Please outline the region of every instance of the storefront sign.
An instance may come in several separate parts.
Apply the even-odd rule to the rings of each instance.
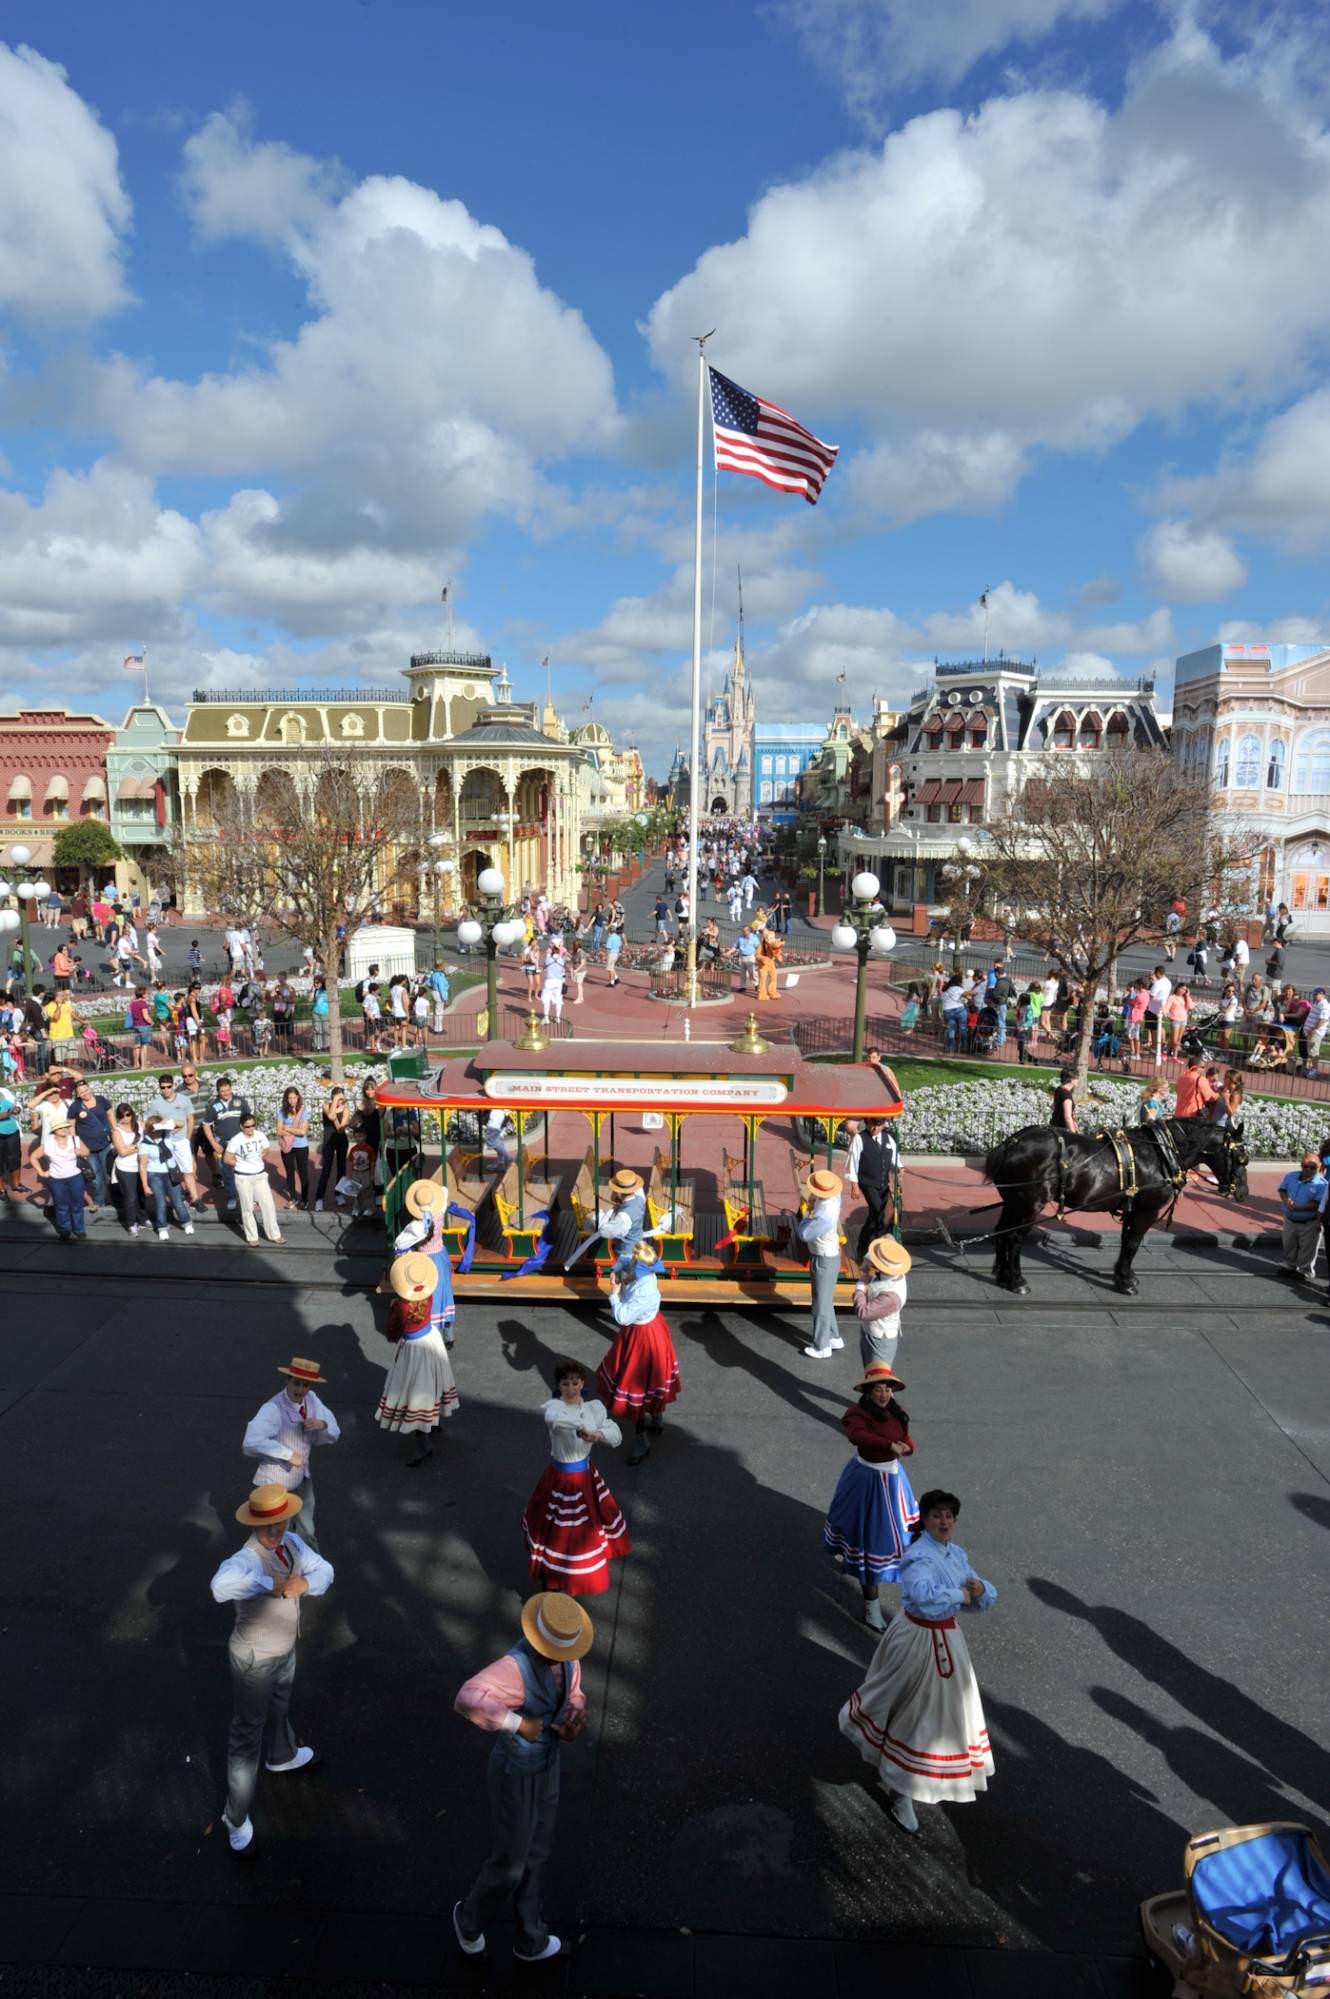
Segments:
[[[508,1102],[527,1103],[559,1102],[596,1104],[611,1101],[614,1108],[638,1104],[652,1108],[680,1104],[742,1110],[783,1104],[788,1094],[785,1083],[777,1079],[753,1077],[718,1078],[703,1076],[564,1076],[503,1071],[489,1076],[484,1083],[485,1095]]]

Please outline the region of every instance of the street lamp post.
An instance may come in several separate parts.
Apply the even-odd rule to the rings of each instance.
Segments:
[[[525,927],[520,918],[514,918],[504,895],[505,885],[502,873],[493,866],[480,871],[476,883],[480,906],[480,918],[468,917],[458,924],[458,943],[468,949],[484,940],[486,946],[487,974],[487,1041],[496,1038],[497,1006],[497,952],[524,934]]]
[[[895,931],[883,921],[883,910],[879,899],[879,880],[873,873],[863,872],[854,877],[851,887],[854,901],[832,932],[832,944],[835,949],[856,954],[856,985],[852,1059],[859,1063],[864,1057],[867,964],[870,957],[884,957],[895,947]]]
[[[17,912],[11,910],[0,912],[0,932],[8,935],[17,927],[20,931],[20,977],[24,996],[28,991],[33,959],[30,938],[32,906],[46,900],[52,891],[45,879],[27,879],[26,872],[31,862],[31,850],[24,845],[16,844],[8,849],[8,862],[15,871],[15,880],[0,883],[0,902],[14,898],[18,905]]]
[[[817,845],[819,876],[818,903],[818,916],[822,916],[824,912],[825,894],[824,881],[825,859],[828,844],[824,834],[819,834]]]
[[[440,897],[443,879],[455,872],[455,862],[451,859],[442,857],[440,851],[449,841],[450,836],[440,831],[429,836],[428,844],[435,854],[434,861],[426,863],[426,870],[433,876],[433,954],[432,963],[437,963],[440,949]]]

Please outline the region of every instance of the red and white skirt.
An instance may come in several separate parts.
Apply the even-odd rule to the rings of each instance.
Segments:
[[[657,1415],[678,1398],[681,1388],[677,1357],[663,1313],[658,1313],[648,1322],[620,1327],[616,1337],[597,1369],[596,1379],[599,1395],[612,1417],[627,1413],[634,1418]]]
[[[839,1713],[839,1728],[875,1770],[885,1788],[926,1804],[969,1802],[985,1789],[994,1767],[980,1695],[964,1637],[953,1619],[924,1625],[908,1612],[892,1621],[879,1644],[865,1681]]]
[[[375,1421],[390,1432],[424,1432],[437,1428],[441,1420],[455,1414],[459,1400],[451,1363],[442,1334],[435,1326],[411,1339],[402,1338],[396,1344]]]
[[[631,1540],[622,1514],[601,1475],[587,1459],[573,1464],[550,1463],[531,1494],[521,1521],[528,1546],[532,1579],[543,1579],[546,1587],[575,1595],[600,1593],[609,1587],[609,1561],[631,1554]]]

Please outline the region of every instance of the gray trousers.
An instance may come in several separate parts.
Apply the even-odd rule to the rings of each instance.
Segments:
[[[1314,1210],[1309,1217],[1294,1216],[1286,1212],[1282,1220],[1282,1242],[1284,1267],[1310,1275],[1314,1267],[1319,1247],[1321,1228],[1320,1216]]]
[[[542,1915],[543,1874],[551,1851],[559,1798],[559,1768],[557,1759],[549,1769],[531,1774],[518,1774],[491,1763],[487,1779],[493,1832],[493,1847],[459,1913],[462,1930],[468,1936],[482,1935],[488,1921],[504,1919],[512,1908],[517,1926],[516,1948],[531,1956],[543,1949],[550,1933]]]
[[[875,1363],[883,1363],[893,1368],[900,1335],[886,1336],[874,1330],[882,1321],[861,1320],[860,1325],[860,1343],[861,1361],[864,1369]],[[303,1523],[304,1514],[299,1517]],[[299,1531],[304,1532],[303,1525]]]
[[[840,1257],[815,1255],[810,1256],[813,1323],[811,1344],[820,1350],[828,1350],[839,1335],[834,1303],[835,1289],[840,1273]]]
[[[266,1723],[272,1727],[267,1761],[282,1763],[294,1757],[298,1747],[288,1714],[295,1671],[295,1649],[279,1659],[255,1659],[252,1652],[243,1664],[229,1651],[233,1698],[233,1714],[228,1741],[227,1770],[228,1790],[224,1816],[230,1825],[238,1828],[248,1816],[254,1793]]]
[[[315,1527],[315,1492],[308,1474],[293,1491],[302,1500],[302,1507],[297,1519],[296,1531],[315,1551],[319,1553]]]

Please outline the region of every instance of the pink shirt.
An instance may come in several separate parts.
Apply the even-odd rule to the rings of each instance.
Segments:
[[[465,1683],[455,1698],[455,1712],[485,1731],[516,1730],[521,1717],[525,1694],[521,1671],[513,1656],[505,1654]],[[570,1661],[572,1678],[567,1703],[570,1713],[584,1712],[586,1703],[580,1682],[580,1664]],[[562,1687],[560,1676],[565,1669],[563,1663],[550,1661],[558,1685]]]

